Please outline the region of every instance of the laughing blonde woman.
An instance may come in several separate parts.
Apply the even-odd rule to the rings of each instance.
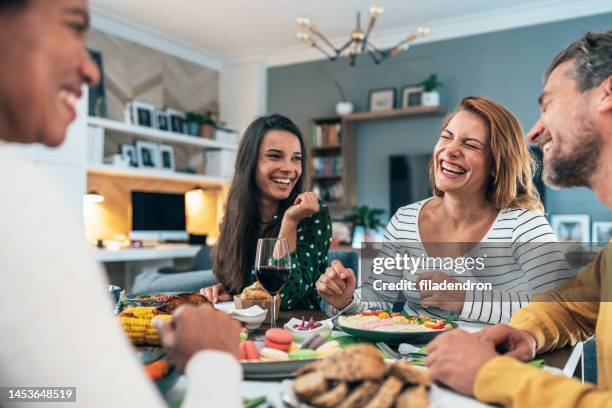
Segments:
[[[544,209],[532,181],[533,162],[518,120],[505,108],[487,97],[466,97],[445,121],[431,159],[429,173],[434,197],[402,207],[393,216],[386,228],[385,245],[380,255],[391,257],[407,249],[413,258],[441,257],[452,255],[453,259],[489,252],[483,260],[484,268],[480,270],[473,269],[459,273],[455,270],[440,270],[439,266],[414,270],[386,270],[382,275],[363,276],[363,288],[372,287],[375,279],[395,283],[404,280],[413,281],[417,290],[375,290],[376,298],[362,296],[355,290],[356,282],[354,272],[335,261],[317,281],[318,294],[329,304],[328,313],[334,313],[338,308],[350,313],[373,308],[390,309],[395,302],[405,300],[404,310],[411,314],[425,314],[441,317],[456,313],[462,320],[492,323],[507,322],[513,312],[527,304],[532,294],[554,287],[571,277],[571,272],[558,248],[533,243],[557,242],[555,236],[543,213]],[[469,290],[435,290],[439,286],[466,282],[478,283],[491,289]]]

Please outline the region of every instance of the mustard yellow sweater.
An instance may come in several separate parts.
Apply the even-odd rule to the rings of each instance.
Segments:
[[[577,380],[551,374],[545,371],[524,364],[512,358],[501,356],[493,359],[483,366],[477,377],[474,391],[477,398],[485,402],[496,403],[514,407],[612,407],[612,301],[612,241],[602,250],[593,263],[577,274],[573,280],[557,289],[548,292],[539,299],[514,314],[510,324],[515,327],[529,332],[536,340],[538,353],[544,352],[588,339],[591,335],[596,335],[598,371],[598,385],[584,384]]]

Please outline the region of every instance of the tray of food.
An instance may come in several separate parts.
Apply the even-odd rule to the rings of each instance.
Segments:
[[[158,332],[152,322],[153,318],[160,318],[170,320],[174,311],[180,306],[184,304],[200,305],[209,301],[203,296],[196,293],[180,293],[176,294],[149,295],[132,298],[120,301],[117,306],[117,319],[134,345],[139,346],[160,346],[160,340]]]
[[[294,382],[286,382],[281,391],[281,397],[285,405],[296,408],[319,407],[332,407],[347,408],[368,406],[377,407],[402,407],[420,408],[429,406],[431,378],[426,369],[412,365],[409,361],[403,360],[391,362],[385,362],[376,348],[367,344],[351,346],[324,359],[310,363],[299,369]]]
[[[399,344],[403,342],[418,344],[425,344],[441,333],[457,328],[457,324],[449,320],[438,319],[425,316],[411,316],[379,310],[360,312],[355,315],[337,317],[333,321],[335,326],[346,333],[366,341],[375,342],[383,342],[393,344]]]
[[[327,356],[341,350],[342,346],[340,341],[324,336],[317,332],[313,333],[303,341],[296,339],[290,330],[278,328],[271,328],[266,331],[263,341],[248,340],[246,333],[241,334],[240,353],[240,358],[245,379],[256,380],[262,380],[290,378],[297,369],[308,363]]]

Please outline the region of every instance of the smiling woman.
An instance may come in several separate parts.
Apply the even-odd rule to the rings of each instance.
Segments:
[[[556,242],[556,237],[543,214],[543,208],[532,181],[533,162],[518,121],[505,107],[486,97],[466,97],[445,121],[431,159],[429,171],[434,197],[401,207],[388,223],[384,238],[386,243],[381,251],[383,256],[394,258],[399,251],[407,251],[411,257],[476,257],[472,249],[487,248],[483,243],[495,243],[496,256],[484,257],[483,269],[464,273],[452,268],[420,268],[407,274],[397,269],[386,270],[380,275],[370,275],[363,284],[365,294],[383,275],[387,282],[397,282],[404,278],[420,286],[414,290],[375,290],[375,295],[362,302],[360,293],[333,290],[336,274],[350,274],[341,265],[317,283],[320,295],[335,308],[347,307],[349,313],[367,308],[388,309],[396,302],[405,300],[406,313],[444,317],[456,312],[462,320],[495,323],[509,321],[512,313],[529,302],[533,294],[556,286],[573,276],[561,252],[547,245],[534,245],[529,242]],[[432,288],[467,282],[490,285],[491,290],[420,290],[421,287]],[[421,245],[400,246],[397,242],[421,242]],[[336,309],[330,308],[327,313],[334,314]]]
[[[242,289],[255,281],[254,264],[257,238],[284,238],[288,241],[292,259],[292,272],[289,281],[281,291],[281,309],[319,309],[319,299],[314,284],[325,268],[331,236],[331,221],[327,207],[311,192],[302,193],[306,163],[304,142],[300,131],[290,119],[280,115],[273,115],[257,119],[249,127],[241,140],[237,156],[235,174],[228,195],[225,214],[215,256],[214,273],[220,283],[201,290],[211,301],[230,300],[232,294],[239,293]]]

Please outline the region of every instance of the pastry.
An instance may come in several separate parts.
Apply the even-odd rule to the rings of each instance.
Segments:
[[[310,349],[303,349],[299,350],[293,351],[289,353],[289,357],[292,359],[313,359],[317,358],[317,355],[315,351]]]
[[[392,407],[397,397],[401,391],[404,385],[402,381],[396,377],[390,375],[385,381],[378,391],[365,407],[366,408],[388,408]]]
[[[260,351],[260,356],[262,361],[284,361],[289,360],[289,355],[284,351],[273,348],[265,347]]]
[[[350,394],[337,408],[359,408],[364,406],[376,393],[380,387],[380,383],[369,381],[365,381],[360,385],[353,390]]]
[[[348,392],[348,387],[346,383],[342,382],[330,390],[313,398],[310,402],[318,407],[327,408],[331,408],[335,407],[344,399]]]
[[[396,404],[396,408],[427,408],[429,405],[429,397],[428,392],[425,386],[421,385],[417,387],[411,388],[401,394],[397,400]]]
[[[401,360],[394,363],[391,368],[392,374],[399,378],[404,382],[408,384],[417,385],[430,385],[432,381],[428,370],[415,366],[410,362],[406,360]]]
[[[266,347],[268,347],[284,351],[288,351],[291,347],[293,340],[292,334],[288,331],[284,329],[276,328],[272,328],[266,331],[264,341]]]
[[[308,373],[297,378],[293,383],[292,388],[297,397],[303,400],[307,400],[316,395],[324,393],[327,389],[327,382],[322,374],[315,370],[314,372]]]
[[[244,341],[240,343],[240,347],[239,351],[241,360],[259,360],[259,352],[256,345],[254,341]]]

